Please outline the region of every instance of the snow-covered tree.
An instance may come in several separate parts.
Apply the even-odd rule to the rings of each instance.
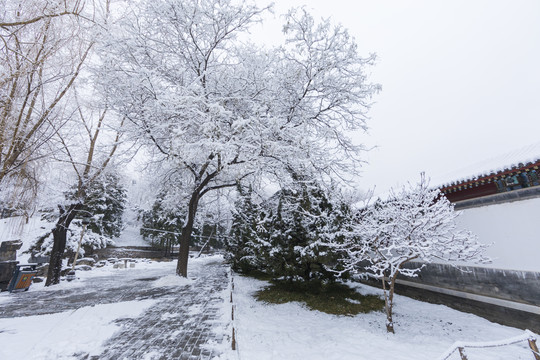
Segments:
[[[225,245],[226,255],[226,260],[230,263],[233,270],[244,273],[248,273],[253,270],[262,270],[263,259],[259,252],[262,244],[259,242],[264,238],[258,228],[261,220],[262,210],[259,205],[254,203],[253,198],[253,190],[251,186],[245,189],[239,184],[237,185],[238,197],[233,210],[232,225],[228,240]]]
[[[103,87],[117,98],[112,105],[129,120],[135,136],[154,147],[157,160],[163,161],[163,177],[178,193],[177,198],[185,203],[187,211],[182,232],[177,274],[186,276],[189,244],[201,198],[210,191],[235,186],[237,182],[248,177],[263,176],[285,182],[290,181],[289,171],[300,168],[311,177],[322,177],[352,170],[359,150],[346,136],[347,131],[363,128],[370,97],[379,88],[367,82],[364,68],[373,61],[373,56],[365,59],[358,55],[355,42],[341,26],[334,26],[326,20],[318,24],[305,11],[292,11],[287,15],[285,31],[287,42],[281,48],[266,50],[239,41],[237,35],[246,32],[251,24],[259,21],[264,10],[250,3],[227,0],[191,1],[181,0],[143,1],[131,4],[130,14],[118,23],[117,35],[103,50],[111,57],[103,65]]]
[[[166,254],[170,253],[173,246],[178,244],[178,235],[182,228],[185,211],[182,209],[174,209],[164,206],[164,201],[167,194],[164,190],[158,196],[151,209],[142,213],[142,226],[140,232],[144,239],[149,242],[154,246],[159,247],[164,249]]]
[[[122,231],[123,225],[122,217],[126,206],[126,189],[122,186],[120,177],[115,173],[105,173],[90,183],[86,188],[84,201],[75,219],[80,219],[86,217],[90,217],[90,222],[88,225],[88,230],[100,235],[110,238],[118,237]],[[77,196],[78,187],[74,187],[73,190],[66,194],[67,201],[77,201],[81,200],[75,196]]]
[[[341,252],[346,269],[356,272],[367,273],[382,281],[385,298],[388,331],[394,333],[392,311],[395,282],[398,275],[416,277],[426,263],[440,261],[453,263],[460,262],[470,262],[483,263],[491,261],[483,254],[487,246],[479,243],[474,235],[467,231],[458,229],[455,220],[458,215],[454,210],[453,205],[436,189],[432,189],[422,174],[421,182],[409,188],[403,188],[397,193],[392,192],[389,200],[377,203],[361,210],[344,241],[337,247]],[[414,264],[414,266],[403,267],[405,263]]]
[[[286,278],[290,280],[315,281],[332,280],[337,276],[332,270],[338,266],[337,256],[333,251],[328,239],[331,235],[334,240],[338,238],[344,217],[340,216],[347,207],[343,204],[333,203],[328,193],[312,181],[302,181],[298,180],[295,187],[280,190],[267,200],[254,204],[250,191],[240,191],[241,195],[236,205],[228,248],[231,263],[242,272],[257,270],[264,272],[276,278]]]
[[[47,147],[50,153],[50,159],[55,162],[54,169],[63,175],[58,177],[56,187],[63,185],[62,193],[71,192],[66,199],[58,204],[59,213],[56,225],[52,231],[54,243],[51,253],[49,271],[47,277],[46,286],[58,283],[70,224],[75,218],[85,214],[89,208],[99,206],[96,202],[112,200],[112,198],[102,200],[102,196],[110,195],[118,200],[123,196],[122,191],[115,194],[113,188],[119,191],[117,174],[113,174],[112,167],[122,141],[124,119],[109,109],[107,94],[96,89],[91,70],[100,60],[93,50],[107,33],[110,14],[110,0],[88,2],[87,8],[79,1],[81,16],[88,23],[84,26],[80,25],[78,29],[77,38],[81,43],[84,50],[84,57],[78,62],[78,66],[68,85],[70,91],[63,95],[65,101],[60,118],[55,121],[47,121],[52,135],[48,138]],[[111,218],[109,222],[103,219],[91,225],[99,236],[109,237],[118,233],[110,223],[118,223],[119,219]],[[104,217],[117,213],[112,208],[110,213],[102,212],[92,215]],[[63,55],[70,59],[74,54],[68,53]],[[114,187],[106,190],[104,186]],[[112,232],[107,234],[101,232]]]
[[[85,35],[86,29],[91,23],[90,19],[82,15],[86,5],[92,7],[89,1],[81,0],[65,2],[60,1],[16,0],[0,0],[0,13],[0,189],[7,200],[7,194],[13,197],[10,202],[17,205],[28,204],[31,199],[37,196],[40,168],[37,163],[50,157],[51,152],[48,148],[52,136],[66,121],[65,107],[69,96],[92,47],[92,43]]]
[[[87,230],[83,233],[83,226],[80,220],[76,219],[70,224],[70,228],[66,231],[66,240],[64,256],[72,259],[78,249],[79,251],[79,258],[98,249],[106,248],[114,243],[111,237]],[[36,238],[29,248],[28,252],[35,256],[50,256],[54,245],[54,239],[52,231],[50,231],[37,238]],[[79,241],[81,241],[81,246],[79,249]],[[81,240],[81,235],[83,236]]]
[[[166,255],[172,253],[172,247],[178,245],[185,218],[186,209],[182,207],[183,203],[179,202],[175,199],[175,192],[170,192],[164,188],[158,195],[151,209],[145,211],[141,211],[142,225],[140,232],[144,239],[152,244],[152,246],[164,249]],[[194,224],[193,235],[190,241],[190,246],[200,246],[202,251],[203,248],[223,248],[223,236],[227,231],[228,225],[227,218],[221,217],[221,211],[214,211],[217,204],[219,206],[219,200],[212,199],[208,202],[204,202],[201,206],[202,213]],[[205,200],[209,200],[208,196]]]
[[[14,198],[11,202],[18,204],[27,204],[29,199],[37,197],[39,181],[45,176],[40,173],[44,160],[58,160],[72,165],[78,177],[78,197],[83,198],[84,192],[91,180],[97,178],[109,161],[102,162],[100,166],[96,166],[97,159],[96,138],[100,132],[106,106],[101,106],[100,116],[94,116],[79,106],[75,90],[89,60],[109,10],[110,0],[95,1],[77,0],[72,1],[2,0],[0,4],[0,122],[0,191],[11,194]],[[80,200],[72,203],[60,205],[58,221],[53,231],[54,242],[46,285],[58,282],[62,259],[66,245],[67,229],[81,207]],[[75,144],[77,149],[82,148],[80,143],[70,141],[64,132],[67,128],[72,129],[85,129],[89,138],[88,148],[82,151],[89,156],[82,161],[70,145]],[[75,118],[82,121],[75,126],[69,126]],[[63,191],[68,190],[72,183],[67,183]],[[85,96],[95,95],[90,92],[83,91]]]
[[[333,279],[335,274],[327,270],[335,264],[335,254],[331,252],[326,243],[327,232],[335,231],[339,228],[332,225],[333,215],[333,206],[322,189],[311,182],[300,182],[296,188],[282,190],[279,194],[279,203],[278,208],[274,209],[275,219],[271,219],[270,227],[265,230],[270,235],[269,242],[271,246],[267,248],[267,263],[272,265],[271,272],[274,276],[284,276],[290,279],[301,279],[305,281]]]

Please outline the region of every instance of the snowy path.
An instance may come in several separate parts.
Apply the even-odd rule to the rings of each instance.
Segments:
[[[204,261],[192,261],[190,268],[190,280],[177,278],[174,274],[174,263],[157,264],[153,267],[146,264],[137,269],[105,270],[101,276],[94,276],[103,269],[81,274],[82,279],[72,283],[68,283],[46,289],[32,288],[29,292],[14,294],[7,296],[4,292],[0,298],[0,345],[10,341],[8,336],[17,332],[17,325],[9,325],[11,321],[17,321],[17,317],[32,318],[43,318],[55,313],[70,314],[82,309],[90,309],[99,304],[147,303],[147,307],[135,316],[126,316],[112,319],[114,323],[119,329],[96,351],[75,351],[65,358],[86,359],[209,359],[216,355],[215,350],[204,345],[211,343],[221,343],[224,339],[219,330],[224,288],[228,285],[227,269],[217,257]],[[92,320],[81,318],[81,322]],[[8,327],[13,326],[15,330]]]

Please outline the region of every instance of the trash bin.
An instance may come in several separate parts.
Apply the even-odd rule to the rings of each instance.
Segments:
[[[36,269],[36,265],[17,265],[7,289],[10,293],[14,291],[27,291],[32,283],[33,278],[35,277],[37,273]]]

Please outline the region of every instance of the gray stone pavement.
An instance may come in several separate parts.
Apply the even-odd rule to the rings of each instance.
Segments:
[[[10,295],[10,301],[2,303],[0,307],[0,318],[36,315],[74,310],[86,306],[136,300],[156,299],[157,303],[145,311],[139,318],[118,319],[117,323],[122,325],[120,330],[103,345],[104,351],[97,357],[82,353],[74,354],[74,359],[210,359],[217,355],[211,348],[203,346],[211,342],[227,341],[223,336],[212,331],[213,325],[219,321],[220,311],[224,301],[222,294],[228,283],[228,267],[218,261],[198,265],[191,268],[189,276],[195,280],[187,286],[155,287],[154,281],[171,273],[160,269],[140,271],[129,269],[116,272],[114,276],[97,276],[83,280],[83,286],[56,290],[52,287],[41,291],[14,293]]]

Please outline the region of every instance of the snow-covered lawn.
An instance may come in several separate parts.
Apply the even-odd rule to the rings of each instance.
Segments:
[[[435,305],[414,300],[401,296],[395,296],[395,311],[396,335],[387,334],[385,324],[385,317],[383,313],[362,314],[352,317],[330,315],[315,311],[311,311],[298,303],[291,303],[278,305],[261,303],[253,299],[253,294],[267,283],[242,276],[235,276],[235,286],[234,291],[236,340],[238,344],[238,355],[231,351],[222,357],[233,359],[237,356],[242,360],[289,359],[318,359],[331,360],[361,359],[372,360],[383,359],[416,360],[421,359],[434,360],[443,354],[456,341],[477,341],[481,342],[506,339],[522,334],[523,330],[495,324],[477,316],[457,311],[441,305]],[[492,349],[467,349],[468,360],[523,359],[532,360],[533,356],[525,343]],[[362,285],[357,285],[360,292],[366,294],[370,293],[381,294],[378,289]],[[450,359],[460,359],[459,355],[455,353]]]

